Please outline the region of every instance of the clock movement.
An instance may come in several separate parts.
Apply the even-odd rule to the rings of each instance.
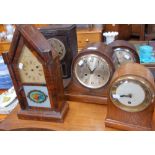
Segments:
[[[140,63],[139,56],[137,52],[136,53],[136,48],[131,44],[126,41],[122,40],[118,40],[114,41],[110,44],[108,45],[111,46],[114,52],[113,56],[112,57],[115,67],[116,68],[120,67],[119,66],[128,62],[133,62]]]
[[[152,119],[154,108],[154,96],[155,88],[154,79],[152,74],[149,69],[148,69],[144,66],[140,64],[134,63],[126,63],[117,69],[114,74],[109,87],[109,93],[107,103],[108,101],[108,109],[106,118],[105,123],[106,126],[115,128],[123,130],[151,130],[152,123]]]
[[[107,95],[107,90],[108,84],[113,74],[114,70],[114,66],[111,57],[113,52],[111,48],[103,43],[93,43],[91,44],[90,44],[79,53],[74,59],[72,65],[72,78],[70,83],[66,89],[65,90],[65,94],[68,100],[78,101],[85,102],[94,103],[98,103],[102,104],[106,103]]]
[[[44,37],[34,26],[30,25],[17,25],[13,38],[9,52],[3,53],[3,57],[5,62],[8,66],[13,82],[19,102],[21,108],[17,116],[22,119],[42,120],[49,121],[53,120],[58,121],[62,121],[68,109],[68,105],[64,98],[64,94],[62,76],[59,57],[56,51],[52,48],[48,42]]]
[[[43,34],[50,44],[55,50],[58,54],[61,62],[62,75],[64,84],[65,87],[67,85],[69,80],[66,80],[71,77],[71,64],[74,56],[76,55],[77,51],[77,40],[76,31],[76,27],[75,25],[71,25],[63,24],[65,25],[59,24],[52,24],[54,25],[50,25],[46,27],[44,27],[39,29],[42,34]]]

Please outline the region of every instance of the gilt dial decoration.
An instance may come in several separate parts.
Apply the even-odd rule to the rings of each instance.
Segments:
[[[137,80],[137,76],[135,80],[133,77],[127,77],[129,78],[124,78],[120,79],[113,83],[113,84],[110,90],[110,97],[114,104],[121,109],[130,112],[136,112],[144,110],[151,102],[153,98],[153,92],[151,89],[149,84],[145,81],[138,77],[138,79]]]
[[[60,58],[61,61],[64,57],[66,53],[66,50],[64,44],[59,40],[55,38],[51,38],[49,39],[48,40],[48,41],[50,44],[55,50],[58,54]]]
[[[78,58],[76,62],[75,61],[74,70],[75,76],[80,83],[84,86],[88,88],[95,89],[103,87],[109,81],[110,75],[110,68],[108,64],[105,59],[104,59],[100,56],[93,54],[89,54],[82,56]]]
[[[129,49],[123,48],[116,48],[115,50],[114,48],[114,53],[113,57],[114,63],[117,69],[121,64],[123,64],[129,62],[136,62],[136,61],[133,54],[132,53]]]
[[[40,83],[45,84],[46,82],[45,83],[45,78],[42,64],[40,63],[36,57],[27,46],[24,46],[22,50],[21,54],[18,61],[18,66],[20,78],[22,83]]]

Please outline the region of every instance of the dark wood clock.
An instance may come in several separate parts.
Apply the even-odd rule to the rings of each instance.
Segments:
[[[3,57],[5,62],[8,66],[13,82],[19,102],[21,109],[18,114],[18,117],[22,119],[42,120],[49,121],[53,120],[58,121],[63,121],[65,115],[68,109],[68,105],[64,98],[64,94],[62,76],[59,57],[56,51],[52,48],[48,42],[44,37],[34,26],[30,25],[17,25],[13,38],[9,52],[3,53]]]
[[[93,103],[106,104],[107,94],[107,90],[108,84],[113,74],[114,70],[114,66],[111,58],[113,53],[112,48],[111,48],[103,43],[93,43],[91,44],[90,44],[85,48],[77,55],[73,61],[72,68],[72,79],[70,83],[66,89],[65,90],[65,94],[68,100],[78,101],[83,102]]]
[[[120,67],[119,66],[128,62],[133,62],[140,63],[139,55],[138,54],[135,47],[133,45],[126,41],[122,40],[117,40],[113,41],[110,45],[109,43],[110,48],[111,46],[114,52],[112,57],[115,67],[116,68]]]
[[[73,59],[77,53],[77,40],[76,29],[76,25],[58,24],[52,24],[54,25],[50,25],[46,27],[44,27],[39,29],[40,31],[45,37],[53,48],[55,49],[59,56],[60,57],[63,79],[67,79],[71,77],[71,64]],[[64,85],[65,87],[68,83],[68,80],[63,80],[64,81]]]
[[[152,119],[154,108],[154,96],[155,88],[154,79],[152,74],[149,69],[148,69],[144,66],[140,64],[134,63],[126,63],[116,70],[114,74],[109,87],[108,108],[105,124],[106,126],[115,128],[123,130],[151,130],[152,128]]]

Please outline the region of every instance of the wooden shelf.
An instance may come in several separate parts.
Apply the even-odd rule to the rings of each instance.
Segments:
[[[99,130],[97,131],[108,130],[106,131],[112,130],[116,130],[114,129],[105,127],[104,122],[106,116],[107,110],[107,106],[105,105],[90,104],[86,103],[72,102],[68,102],[69,104],[69,110],[66,117],[64,121],[64,123],[50,122],[37,121],[25,120],[18,119],[17,115],[18,109],[19,111],[19,106],[1,123],[0,124],[0,130],[48,130],[67,131],[71,130],[82,131],[80,130],[88,131],[92,131]]]

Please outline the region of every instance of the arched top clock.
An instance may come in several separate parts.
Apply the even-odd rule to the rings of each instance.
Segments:
[[[68,104],[65,102],[64,95],[62,78],[59,57],[57,53],[43,36],[36,28],[31,25],[17,25],[13,38],[9,52],[3,54],[5,62],[8,66],[13,82],[19,102],[22,110],[18,114],[19,118],[27,119],[46,120],[63,120],[64,115],[68,108]]]
[[[109,126],[120,129],[127,130],[151,130],[151,125],[154,108],[154,102],[155,88],[154,79],[152,74],[149,69],[140,64],[130,62],[123,65],[118,68],[115,72],[109,87],[108,108],[108,112],[106,120],[106,125]]]
[[[108,46],[103,43],[92,43],[87,47],[82,50],[74,60],[73,63],[72,68],[72,72],[73,78],[74,78],[83,86],[88,89],[98,89],[103,87],[108,83],[112,76],[114,69],[113,62],[112,64],[111,57],[112,51]]]
[[[122,40],[117,40],[113,41],[110,45],[109,43],[109,46],[112,47],[114,53],[113,54],[112,58],[115,65],[115,68],[118,68],[119,66],[128,62],[133,62],[140,63],[139,56],[137,52],[135,47],[133,45],[126,41]]]
[[[67,88],[66,91],[67,98],[70,100],[82,101],[86,102],[106,104],[105,99],[106,101],[106,91],[109,83],[114,71],[114,66],[111,58],[113,53],[112,48],[111,48],[103,43],[99,42],[100,43],[92,43],[90,44],[81,51],[74,59],[72,65],[72,78],[71,82]]]

